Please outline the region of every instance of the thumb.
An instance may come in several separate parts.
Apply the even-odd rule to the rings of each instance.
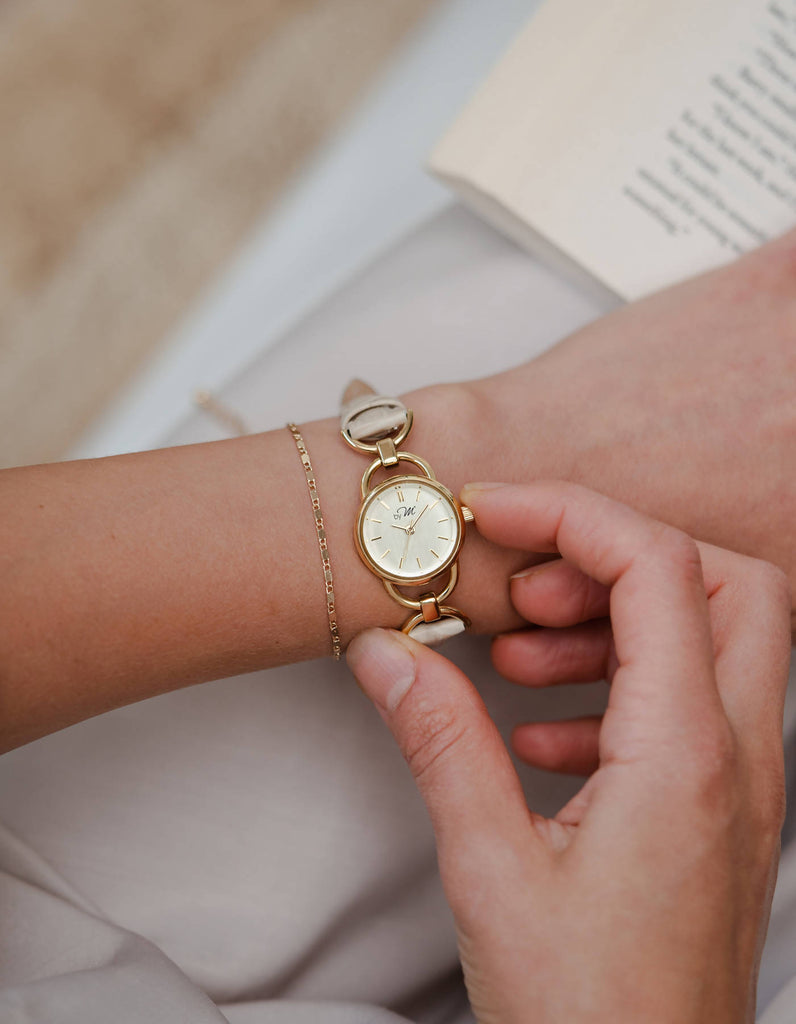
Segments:
[[[520,783],[506,747],[476,690],[467,677],[447,659],[401,633],[384,629],[372,629],[359,634],[348,647],[347,661],[362,689],[373,701],[401,749],[427,807],[435,831],[441,868],[448,856],[456,863],[466,849],[491,857],[504,843],[527,854],[536,837]]]

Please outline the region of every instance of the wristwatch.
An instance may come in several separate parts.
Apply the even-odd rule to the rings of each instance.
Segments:
[[[398,399],[377,395],[369,386],[355,380],[345,392],[340,431],[345,442],[356,451],[373,457],[361,480],[361,505],[355,522],[354,537],[357,550],[365,566],[380,579],[391,598],[411,612],[401,631],[426,644],[438,643],[467,629],[471,624],[462,612],[446,603],[457,584],[459,556],[468,525],[475,519],[470,509],[461,505],[451,491],[438,481],[429,463],[419,456],[399,448],[412,429],[413,415]],[[377,472],[396,469],[397,473],[374,483]],[[426,588],[415,596],[402,593],[400,588]],[[400,472],[406,463],[412,470]]]

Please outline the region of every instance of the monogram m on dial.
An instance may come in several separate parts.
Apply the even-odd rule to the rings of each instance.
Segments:
[[[460,505],[450,490],[438,482],[430,465],[420,456],[398,449],[411,430],[414,416],[399,400],[380,396],[361,382],[353,382],[356,392],[344,405],[340,434],[350,447],[372,459],[362,475],[361,489],[362,502],[355,525],[355,546],[366,567],[379,578],[390,597],[411,613],[401,627],[404,632],[425,643],[435,643],[465,630],[471,624],[464,614],[446,603],[458,581],[458,559],[472,511]],[[399,588],[427,588],[407,594]],[[384,471],[387,475],[377,483],[373,478]],[[412,471],[402,473],[407,462]]]

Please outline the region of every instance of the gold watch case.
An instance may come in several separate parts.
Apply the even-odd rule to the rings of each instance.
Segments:
[[[454,565],[458,558],[465,536],[466,523],[472,518],[472,513],[462,507],[451,491],[435,479],[417,475],[390,476],[367,492],[360,507],[355,526],[355,543],[361,560],[373,574],[392,583],[407,586],[416,586],[428,583]],[[427,505],[431,513],[441,503],[451,514],[445,521],[436,516],[437,523],[449,522],[452,532],[450,536],[450,548],[427,565],[423,565],[418,554],[413,556],[412,569],[391,569],[379,562],[392,548],[381,554],[375,542],[393,543],[385,540],[385,534],[366,536],[366,523],[379,523],[370,529],[401,530],[408,536],[405,542],[396,531],[395,536],[398,543],[405,543],[408,552],[415,528],[424,512],[412,514],[411,495],[414,490],[418,497],[425,491],[437,496],[434,502]],[[407,498],[396,506],[398,496]],[[380,516],[369,516],[378,509]],[[433,548],[429,548],[433,556],[437,554]],[[448,540],[445,536],[440,536],[440,541]],[[388,516],[397,521],[388,522]],[[448,529],[443,524],[438,529]]]

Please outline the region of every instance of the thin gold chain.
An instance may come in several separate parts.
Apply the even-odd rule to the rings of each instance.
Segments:
[[[289,422],[287,426],[295,441],[305,473],[311,500],[323,569],[328,617],[332,644],[332,652],[336,661],[340,659],[342,649],[336,614],[332,571],[328,548],[327,535],[318,495],[313,467],[303,438],[297,425]]]

